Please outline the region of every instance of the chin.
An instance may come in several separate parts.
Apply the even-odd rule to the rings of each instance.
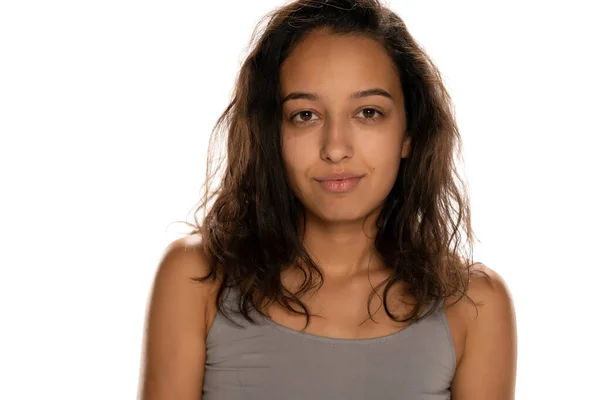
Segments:
[[[318,209],[311,212],[313,214],[319,219],[327,223],[345,223],[362,222],[369,214],[369,210],[363,210],[354,208],[352,209],[347,209],[344,207],[331,208],[327,207]]]

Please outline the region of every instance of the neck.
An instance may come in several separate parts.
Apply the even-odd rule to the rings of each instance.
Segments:
[[[376,234],[375,223],[376,215],[369,216],[366,220],[338,223],[325,222],[307,214],[305,229],[301,231],[302,241],[307,251],[320,268],[323,275],[338,278],[345,278],[363,274],[369,270],[373,271],[382,267],[383,261],[374,248],[374,239]]]

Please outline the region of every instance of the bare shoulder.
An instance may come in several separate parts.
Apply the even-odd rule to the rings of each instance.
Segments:
[[[479,325],[488,323],[492,321],[500,321],[501,317],[506,318],[510,318],[514,316],[514,308],[513,299],[508,284],[502,276],[495,270],[483,264],[476,264],[471,273],[467,294],[478,307],[474,307],[472,303],[468,302],[469,306],[463,309],[467,325],[468,330],[474,329]]]
[[[470,272],[468,287],[466,293],[468,297],[463,296],[457,301],[459,294],[449,297],[446,301],[446,305],[453,315],[462,319],[464,323],[470,326],[478,319],[478,315],[481,314],[483,308],[488,304],[487,309],[496,306],[505,307],[512,307],[512,297],[507,283],[501,275],[493,269],[483,264],[479,263],[474,265]],[[474,302],[477,306],[475,308]]]
[[[490,399],[513,399],[516,377],[517,342],[515,310],[512,297],[507,283],[499,273],[480,263],[472,270],[467,294],[477,306],[464,297],[457,308],[465,327],[464,349],[456,371],[452,387],[453,399],[464,400],[485,398]]]
[[[210,271],[209,261],[204,249],[203,243],[199,237],[184,237],[169,244],[163,253],[157,269],[152,296],[152,300],[159,302],[164,298],[163,294],[173,296],[177,294],[188,306],[183,311],[190,312],[197,316],[200,309],[205,316],[216,295],[218,287],[218,281],[210,279],[202,282],[195,281],[191,278],[199,278],[207,276]]]
[[[174,241],[168,245],[163,253],[158,269],[157,273],[166,272],[173,270],[181,274],[185,274],[191,277],[205,276],[209,272],[210,268],[208,259],[206,255],[202,241],[199,237],[185,237]]]
[[[143,400],[153,400],[177,398],[184,399],[198,399],[201,395],[205,356],[205,342],[209,304],[213,301],[216,291],[216,281],[195,282],[192,278],[206,276],[210,270],[209,263],[200,240],[193,238],[183,238],[169,244],[161,257],[154,279],[147,310],[139,398]]]

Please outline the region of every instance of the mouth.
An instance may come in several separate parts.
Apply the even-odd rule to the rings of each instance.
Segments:
[[[365,175],[361,174],[346,172],[341,172],[339,173],[335,173],[320,177],[316,177],[315,180],[319,182],[331,181],[335,181],[351,179],[361,178]]]
[[[321,187],[330,192],[337,193],[342,193],[347,192],[357,186],[359,182],[364,176],[360,176],[353,174],[346,174],[346,176],[336,175],[318,178],[315,179]]]

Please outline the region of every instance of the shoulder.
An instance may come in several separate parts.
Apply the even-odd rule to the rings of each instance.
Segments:
[[[204,249],[202,240],[198,237],[189,236],[178,239],[168,244],[163,253],[159,269],[186,269],[190,272],[209,272],[208,260]]]
[[[468,280],[468,285],[465,297],[458,294],[448,297],[445,302],[447,308],[455,317],[460,318],[465,325],[469,328],[476,324],[478,319],[502,311],[507,312],[511,311],[513,306],[512,297],[508,284],[500,274],[493,269],[481,263],[476,263],[470,270]],[[485,311],[485,316],[480,315]]]
[[[209,305],[213,300],[216,290],[216,284],[212,279],[198,283],[192,279],[206,276],[210,270],[209,264],[201,242],[193,238],[183,238],[170,243],[163,252],[155,276],[148,304],[144,337],[143,372],[141,383],[142,398],[171,398],[176,394],[190,399],[198,396],[199,380],[203,379],[205,354],[205,342]]]
[[[500,317],[511,318],[514,310],[512,295],[508,285],[504,278],[495,270],[483,264],[476,264],[473,269],[470,276],[467,294],[477,305],[478,308],[470,307],[471,311],[466,313],[468,328],[473,328],[484,323],[491,322],[487,320],[502,321]]]
[[[187,296],[188,305],[194,309],[201,308],[205,315],[208,323],[209,306],[214,302],[219,285],[218,278],[200,281],[193,279],[205,277],[211,272],[211,266],[202,241],[199,237],[191,236],[172,241],[166,248],[160,260],[155,279],[155,295],[159,295],[158,290],[163,289],[170,292],[177,292],[178,296]]]
[[[461,299],[460,313],[465,327],[464,351],[458,364],[452,390],[454,399],[478,399],[484,397],[491,399],[513,399],[516,374],[517,340],[515,311],[512,296],[507,283],[500,274],[491,268],[482,264],[476,264],[471,272],[467,294],[476,306],[466,298]]]

